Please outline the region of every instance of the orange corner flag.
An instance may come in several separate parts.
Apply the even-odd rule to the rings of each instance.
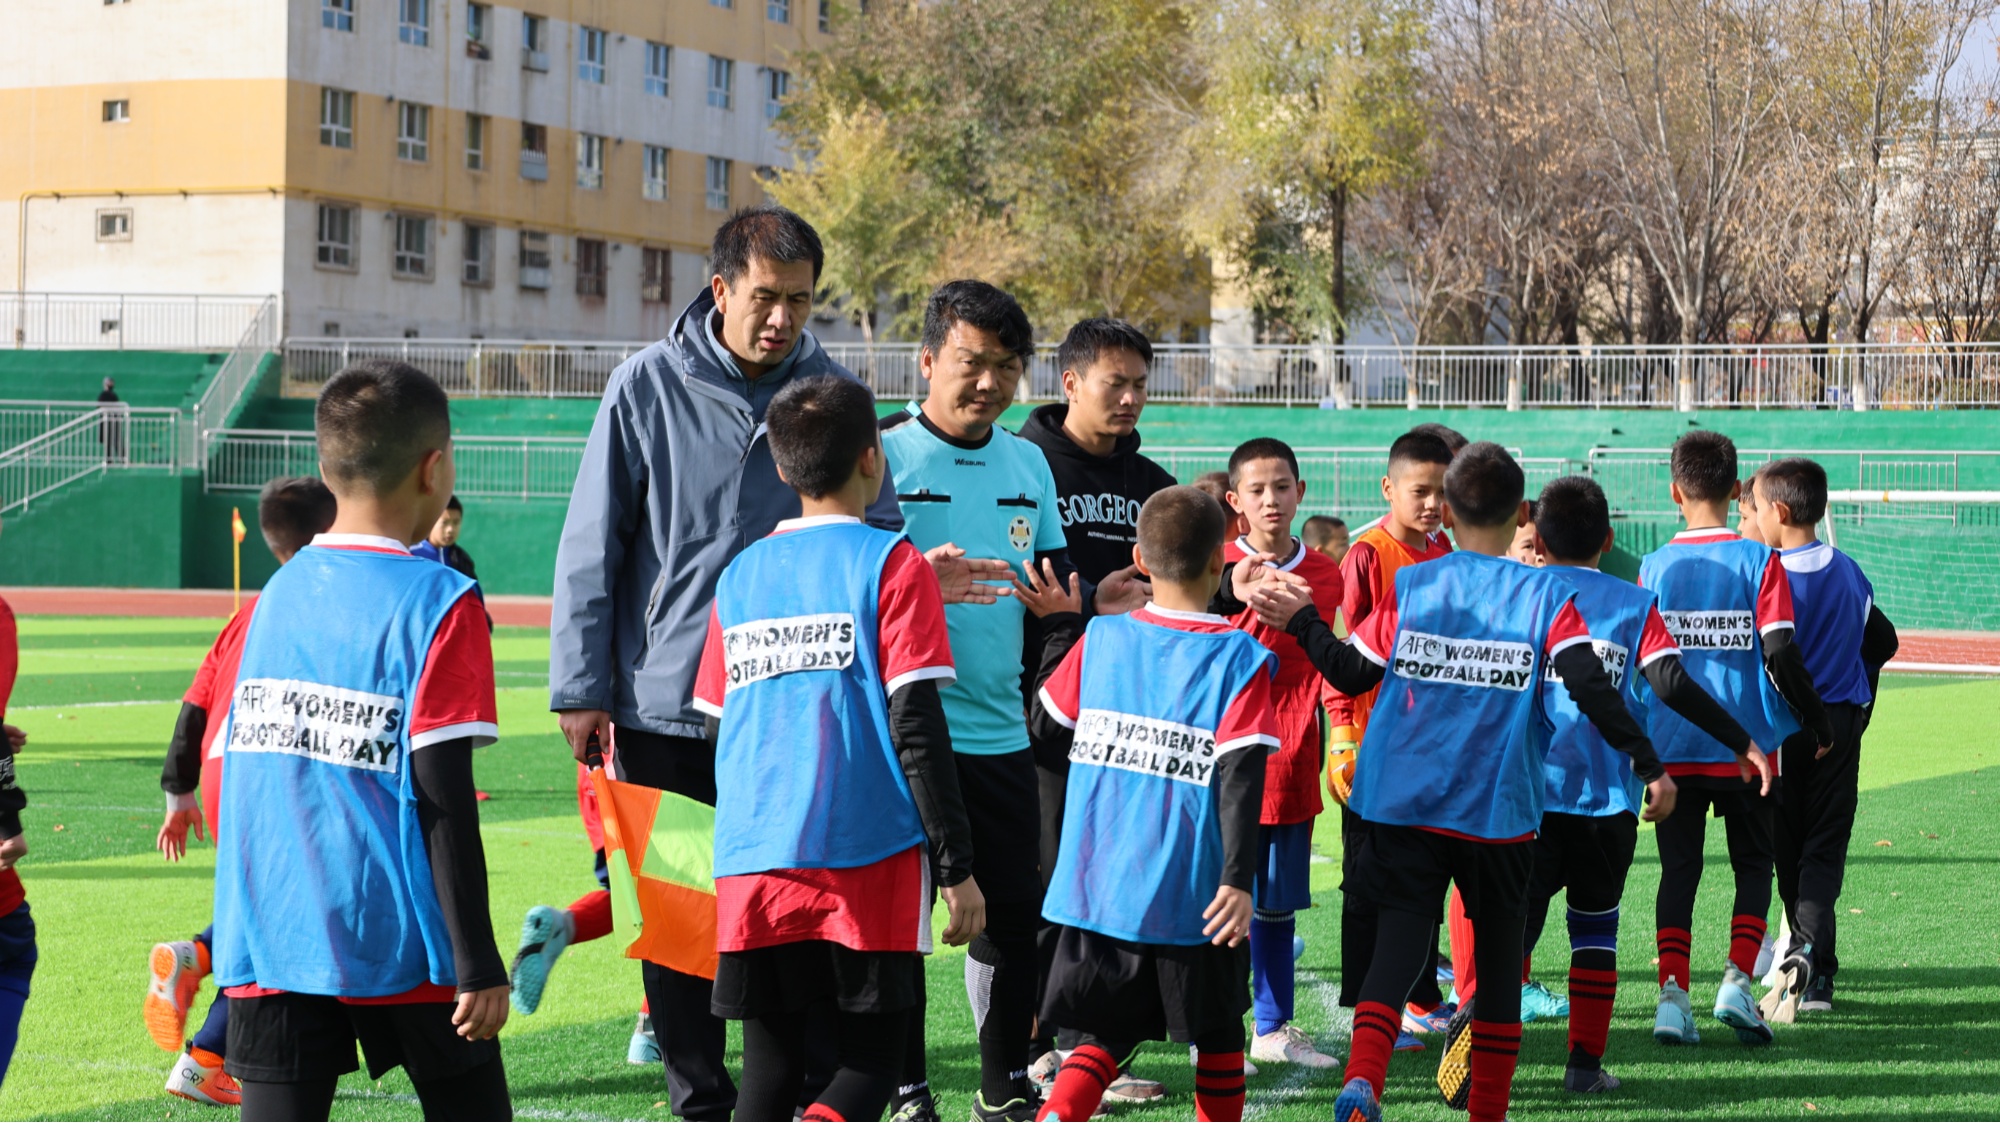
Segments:
[[[714,809],[684,796],[612,779],[601,765],[589,769],[602,818],[615,930],[623,935],[626,956],[660,964],[688,974],[714,979],[717,961],[717,924],[714,880]]]
[[[240,545],[246,538],[247,531],[238,508],[232,508],[231,527],[234,542]]]

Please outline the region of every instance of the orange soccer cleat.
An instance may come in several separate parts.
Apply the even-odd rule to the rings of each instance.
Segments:
[[[166,942],[155,945],[150,956],[150,979],[143,1005],[143,1015],[148,1033],[159,1047],[170,1052],[179,1052],[183,1046],[187,1016],[202,979],[210,973],[209,950],[196,940]]]

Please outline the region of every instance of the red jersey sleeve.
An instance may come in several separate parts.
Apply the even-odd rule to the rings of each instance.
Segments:
[[[417,689],[409,726],[411,750],[460,738],[471,738],[475,748],[495,742],[498,736],[494,667],[490,635],[482,606],[470,589],[448,611],[433,640]]]
[[[718,718],[722,715],[727,687],[727,680],[721,629],[717,610],[712,602],[710,615],[694,688],[692,704],[697,711]]]
[[[878,665],[890,697],[908,683],[936,679],[941,689],[956,680],[943,605],[935,573],[914,546],[906,540],[898,543],[884,564],[879,584],[878,609]]]
[[[0,717],[4,717],[18,673],[19,660],[18,627],[12,608],[4,599],[0,599]]]
[[[1677,656],[1681,651],[1656,606],[1649,607],[1642,629],[1639,654],[1639,666],[1643,668],[1658,659],[1671,655]]]
[[[1365,657],[1379,666],[1387,667],[1389,659],[1393,654],[1399,619],[1394,589],[1391,588],[1360,625],[1352,627],[1352,641]]]
[[[225,664],[233,663],[232,655],[240,653],[242,642],[254,604],[253,600],[235,614],[225,625],[206,654],[190,686],[183,696],[184,702],[201,707],[208,714],[212,724],[217,723],[220,715],[231,704],[234,681],[219,681],[225,676]]]
[[[1272,696],[1274,660],[1265,663],[1229,704],[1215,733],[1217,755],[1249,745],[1260,744],[1273,751],[1282,747]]]
[[[1794,612],[1789,580],[1778,552],[1772,551],[1761,580],[1757,601],[1756,619],[1759,636],[1765,635],[1776,628],[1794,628]]]
[[[1552,624],[1545,641],[1545,655],[1551,659],[1562,651],[1579,643],[1589,644],[1591,638],[1586,624],[1571,598],[1566,600]]]
[[[1373,591],[1379,584],[1379,558],[1372,543],[1356,542],[1349,550],[1339,567],[1342,579],[1341,608],[1347,628],[1354,629],[1373,611]]]
[[[1076,726],[1080,702],[1080,679],[1087,634],[1074,645],[1041,688],[1039,698],[1046,712],[1063,727],[1073,730]]]

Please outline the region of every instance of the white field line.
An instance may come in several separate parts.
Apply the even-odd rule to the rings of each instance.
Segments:
[[[372,1090],[357,1090],[341,1089],[336,1094],[336,1099],[389,1101],[420,1108],[420,1100],[416,1095],[409,1093],[391,1093]],[[516,1102],[512,1107],[515,1118],[559,1120],[598,1121],[611,1119],[615,1117],[561,1112],[525,1107]],[[409,1117],[416,1118],[418,1111],[412,1110]]]

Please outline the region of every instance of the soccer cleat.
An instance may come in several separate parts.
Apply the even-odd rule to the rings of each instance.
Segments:
[[[628,1044],[627,1063],[632,1065],[655,1066],[663,1064],[663,1056],[649,1014],[640,1013],[633,1035]]]
[[[173,1066],[164,1087],[168,1093],[207,1106],[232,1107],[241,1105],[241,1091],[236,1081],[223,1071],[220,1057],[210,1054],[198,1059],[191,1048],[179,1057]],[[201,1063],[208,1059],[214,1059],[214,1065]]]
[[[149,956],[150,981],[142,1006],[145,1025],[154,1043],[166,1052],[181,1052],[183,1044],[187,1017],[202,978],[210,972],[208,950],[196,941],[186,940],[155,944]]]
[[[1570,1005],[1566,997],[1552,992],[1543,984],[1531,981],[1521,985],[1520,1020],[1524,1024],[1543,1019],[1560,1019],[1569,1017]]]
[[[1399,1032],[1398,1037],[1393,1047],[1393,1051],[1397,1052],[1412,1051],[1423,1051],[1427,1046],[1420,1038],[1406,1030]]]
[[[1126,1104],[1138,1104],[1149,1103],[1165,1098],[1166,1092],[1163,1083],[1135,1076],[1128,1072],[1122,1072],[1106,1088],[1102,1097],[1104,1101]]]
[[[1751,994],[1751,981],[1748,975],[1732,963],[1726,968],[1724,980],[1719,988],[1712,1016],[1734,1029],[1739,1042],[1747,1045],[1762,1045],[1770,1043],[1774,1037],[1773,1032],[1762,1016]]]
[[[1245,1058],[1243,1062],[1243,1070],[1246,1077],[1257,1076],[1259,1071],[1255,1064],[1251,1061],[1246,1052]],[[1198,1065],[1198,1048],[1190,1043],[1189,1048],[1190,1065]]]
[[[1758,1009],[1765,1021],[1771,1024],[1795,1024],[1802,999],[1812,980],[1810,949],[1808,947],[1786,955],[1775,970],[1777,981],[1758,1004]]]
[[[889,1117],[890,1123],[940,1123],[940,1117],[933,1097],[927,1093],[907,1101]]]
[[[1014,1097],[997,1106],[988,1106],[984,1100],[983,1091],[976,1092],[972,1104],[972,1120],[976,1123],[1023,1123],[1034,1120],[1041,1105],[1037,1097]]]
[[[1405,1033],[1424,1034],[1437,1034],[1445,1031],[1458,1007],[1454,1004],[1447,1002],[1434,1007],[1428,1012],[1420,1012],[1415,1004],[1406,1004],[1402,1019],[1402,1028]]]
[[[1769,987],[1778,985],[1775,969],[1777,965],[1777,934],[1768,930],[1762,940],[1751,974],[1761,980],[1765,986]]]
[[[510,968],[511,1000],[514,1009],[525,1015],[537,1011],[551,969],[568,945],[571,937],[570,921],[565,911],[545,905],[537,905],[528,910],[523,923],[519,946]]]
[[[1306,942],[1302,936],[1295,935],[1292,944],[1292,958],[1295,963],[1303,957],[1306,947]]]
[[[1691,1010],[1691,1003],[1687,993],[1671,977],[1661,988],[1653,1034],[1656,1042],[1665,1045],[1697,1045],[1700,1039]]]
[[[1319,1051],[1310,1037],[1294,1024],[1288,1023],[1273,1032],[1253,1036],[1249,1052],[1251,1059],[1264,1063],[1296,1064],[1309,1068],[1331,1068],[1340,1064],[1337,1059]]]
[[[1824,1013],[1831,1012],[1833,1008],[1833,979],[1818,976],[1805,989],[1798,1008],[1801,1012]]]
[[[1334,1103],[1333,1118],[1341,1123],[1378,1123],[1382,1119],[1381,1108],[1372,1087],[1366,1079],[1357,1077],[1346,1082]]]
[[[1447,958],[1440,956],[1435,974],[1437,984],[1441,987],[1452,986],[1455,982],[1455,975],[1453,966]]]
[[[1467,1109],[1471,1080],[1470,1068],[1472,1005],[1466,1004],[1459,1007],[1447,1027],[1445,1044],[1435,1078],[1438,1089],[1448,1105],[1459,1112]]]
[[[1032,1086],[1045,1098],[1052,1089],[1063,1060],[1062,1054],[1057,1050],[1051,1049],[1043,1054],[1030,1064],[1028,1071],[1028,1078]],[[1190,1064],[1195,1062],[1195,1048],[1190,1046]]]
[[[1621,1087],[1621,1082],[1607,1070],[1600,1068],[1594,1070],[1567,1066],[1564,1077],[1564,1089],[1570,1092],[1587,1094],[1614,1091]]]

